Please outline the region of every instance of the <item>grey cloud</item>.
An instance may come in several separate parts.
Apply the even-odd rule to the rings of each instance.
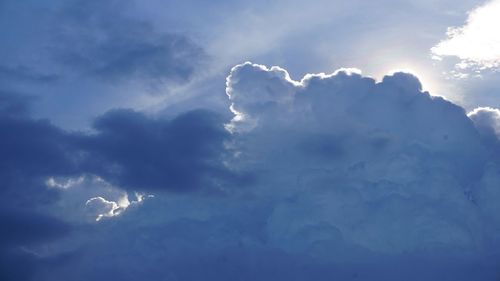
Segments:
[[[239,182],[249,178],[239,176],[223,165],[223,161],[225,154],[224,141],[228,139],[229,135],[222,126],[223,121],[218,115],[208,111],[200,110],[194,110],[177,116],[171,120],[156,120],[131,110],[115,110],[107,113],[96,120],[94,124],[97,134],[81,138],[80,147],[89,153],[83,169],[100,176],[124,188],[134,190],[159,190],[188,191],[217,186],[229,182]]]
[[[54,57],[69,69],[104,80],[121,81],[128,79],[137,79],[152,82],[184,82],[191,78],[196,69],[206,57],[201,47],[197,46],[194,42],[182,34],[170,33],[158,33],[148,22],[126,15],[126,8],[130,6],[130,1],[121,1],[108,0],[104,1],[73,1],[67,4],[59,14],[54,32],[54,42],[52,48]]]
[[[170,191],[185,192],[192,191],[217,192],[222,184],[241,181],[240,177],[222,163],[225,152],[223,141],[229,136],[223,127],[223,122],[216,114],[206,111],[194,111],[183,114],[171,120],[154,119],[132,110],[119,110],[108,113],[96,120],[95,125],[97,132],[93,135],[81,132],[68,132],[52,124],[47,120],[32,118],[26,110],[29,100],[0,91],[0,155],[0,226],[0,279],[5,280],[39,280],[42,273],[53,267],[57,268],[68,262],[61,256],[72,255],[75,247],[49,247],[50,243],[67,240],[81,221],[67,221],[73,217],[58,212],[58,204],[63,190],[47,184],[49,178],[70,178],[88,174],[97,175],[130,191],[154,190],[159,193]],[[86,198],[81,198],[83,209]],[[43,254],[37,254],[40,248]]]

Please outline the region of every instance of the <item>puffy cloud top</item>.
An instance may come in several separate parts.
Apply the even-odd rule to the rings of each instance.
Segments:
[[[500,200],[500,146],[497,135],[498,110],[483,107],[468,114],[459,106],[423,91],[419,79],[409,73],[397,72],[377,81],[353,69],[343,69],[331,74],[309,74],[299,81],[292,80],[285,69],[247,63],[233,67],[227,79],[227,92],[234,118],[227,120],[204,110],[189,111],[167,120],[124,109],[111,111],[96,119],[93,133],[67,132],[45,121],[33,119],[26,114],[24,101],[5,94],[0,100],[0,130],[11,133],[0,141],[2,176],[0,223],[10,231],[0,235],[0,278],[5,279],[67,280],[68,274],[74,274],[76,280],[97,280],[108,276],[125,280],[145,279],[200,280],[332,280],[437,280],[492,280],[498,275],[500,214],[498,204]],[[74,210],[75,195],[88,194],[81,204],[98,224],[70,225],[44,213],[36,213],[69,193],[63,210]],[[129,201],[127,192],[136,190],[154,193],[155,197],[133,208],[127,206],[143,201],[143,195],[136,195],[137,201]],[[65,246],[73,249],[64,255],[56,248]],[[107,195],[99,192],[98,186],[108,189]],[[69,219],[76,216],[58,214],[59,218]],[[28,265],[24,272],[17,264]]]
[[[269,234],[274,242],[291,251],[310,251],[318,244],[333,245],[344,244],[361,246],[372,251],[397,254],[408,252],[472,253],[477,254],[496,241],[487,239],[493,235],[484,229],[493,222],[481,215],[488,207],[479,204],[475,195],[487,191],[496,194],[484,178],[493,176],[491,165],[496,167],[497,163],[488,162],[488,146],[482,139],[475,125],[462,108],[440,97],[435,97],[422,90],[421,82],[414,75],[399,72],[386,76],[379,82],[354,72],[340,71],[330,75],[308,75],[300,81],[292,81],[287,72],[280,68],[244,63],[233,68],[227,82],[227,92],[236,116],[227,126],[233,131],[235,149],[240,157],[235,161],[246,168],[264,170],[261,181],[270,193],[283,195],[293,201],[279,200],[268,222]]]

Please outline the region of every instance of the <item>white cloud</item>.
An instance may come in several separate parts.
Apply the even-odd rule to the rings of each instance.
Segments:
[[[431,49],[435,59],[440,59],[446,56],[456,56],[462,61],[455,66],[459,69],[467,69],[471,68],[478,69],[485,69],[498,68],[500,65],[500,34],[499,30],[500,24],[500,0],[493,0],[477,8],[469,13],[466,23],[460,27],[449,27],[447,34],[448,38],[442,41]]]
[[[487,245],[482,228],[492,222],[489,217],[499,218],[498,214],[492,212],[491,202],[479,198],[488,198],[487,194],[497,194],[495,174],[491,172],[483,179],[486,151],[475,127],[462,108],[440,97],[435,97],[423,91],[420,81],[413,74],[398,72],[385,76],[380,82],[360,75],[358,71],[338,71],[332,74],[306,75],[301,81],[292,81],[285,69],[245,63],[233,68],[227,82],[227,92],[237,116],[242,112],[246,118],[235,118],[227,125],[233,130],[234,142],[233,147],[240,155],[231,165],[264,172],[259,191],[264,198],[284,197],[289,199],[276,199],[274,211],[267,220],[267,231],[271,243],[287,251],[334,258],[329,253],[347,245],[354,245],[380,253],[397,254],[422,251],[435,254],[443,249],[454,255],[461,251],[476,253],[481,249],[477,243]],[[476,207],[478,201],[489,203]]]

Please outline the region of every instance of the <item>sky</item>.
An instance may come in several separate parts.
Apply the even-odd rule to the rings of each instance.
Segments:
[[[0,281],[109,280],[326,280],[495,281],[500,277],[500,1],[402,0],[349,1],[331,0],[296,1],[104,0],[0,0]]]

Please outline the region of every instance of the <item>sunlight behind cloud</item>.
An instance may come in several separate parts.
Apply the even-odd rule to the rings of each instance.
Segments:
[[[153,195],[147,195],[140,193],[134,192],[135,200],[130,201],[128,194],[126,193],[116,201],[108,200],[100,196],[94,197],[87,200],[85,204],[88,212],[95,216],[95,221],[99,221],[105,217],[114,217],[119,215],[132,205],[138,204],[145,200],[146,197],[149,198],[153,197]]]
[[[434,96],[442,96],[443,90],[438,82],[432,76],[426,75],[424,70],[416,65],[408,65],[404,64],[404,65],[397,67],[392,66],[386,68],[386,70],[379,72],[376,76],[378,80],[381,80],[384,76],[388,75],[392,75],[398,72],[408,73],[418,78],[422,86],[422,91],[426,91],[430,94]],[[445,97],[449,99],[451,97]]]

